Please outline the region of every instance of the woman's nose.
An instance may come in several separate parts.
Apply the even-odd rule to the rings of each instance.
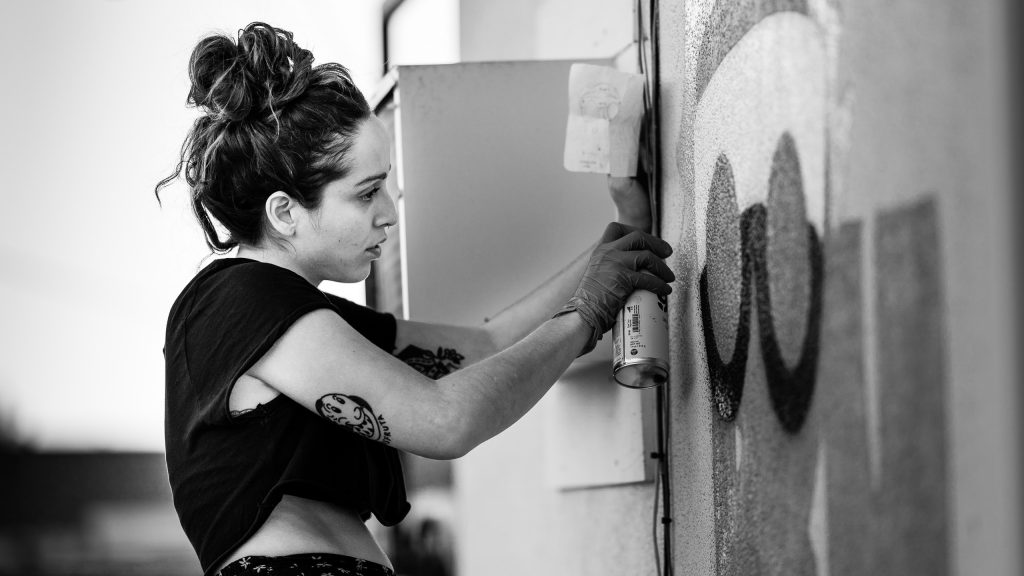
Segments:
[[[388,227],[397,224],[397,213],[394,201],[389,191],[380,196],[382,196],[384,200],[381,209],[377,218],[377,225],[380,227]]]

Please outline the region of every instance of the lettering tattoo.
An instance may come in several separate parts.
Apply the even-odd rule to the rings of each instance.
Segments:
[[[375,414],[369,404],[361,397],[336,393],[332,393],[322,396],[316,403],[316,409],[319,414],[331,422],[341,425],[371,440],[378,441],[385,444],[391,444],[391,437],[390,430],[383,416]]]
[[[433,379],[437,379],[449,374],[460,368],[465,357],[454,349],[440,347],[434,352],[411,345],[401,351],[396,357],[423,374]]]

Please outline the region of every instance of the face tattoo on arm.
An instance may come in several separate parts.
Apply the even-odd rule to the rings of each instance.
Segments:
[[[396,357],[401,360],[417,371],[433,379],[438,379],[451,373],[460,368],[464,357],[454,349],[440,347],[434,352],[411,345],[401,351]]]
[[[390,444],[391,440],[390,431],[382,415],[375,415],[369,404],[362,397],[333,393],[322,396],[316,403],[317,412],[322,416],[333,423],[341,425],[371,440],[378,441],[385,444]]]

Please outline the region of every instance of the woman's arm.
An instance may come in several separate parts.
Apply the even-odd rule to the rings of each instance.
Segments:
[[[536,329],[565,303],[577,288],[595,245],[592,245],[560,271],[519,300],[478,326],[455,326],[398,320],[395,355],[418,370],[434,378],[439,377],[492,355],[508,347]],[[650,207],[647,192],[639,181],[633,178],[608,177],[609,190],[617,211],[617,222],[648,232],[651,228]]]
[[[534,405],[592,338],[608,329],[616,311],[636,287],[668,293],[672,274],[661,260],[672,250],[666,243],[642,233],[611,225],[588,262],[585,274],[572,298],[573,308],[569,313],[545,321],[534,331],[509,347],[462,370],[432,380],[365,339],[332,310],[316,310],[301,317],[247,373],[323,417],[364,436],[422,456],[443,459],[459,457],[515,422]]]
[[[590,329],[576,313],[553,319],[513,347],[463,370],[434,381],[370,343],[332,311],[321,309],[308,314],[299,319],[249,373],[319,415],[368,438],[429,458],[448,459],[462,456],[473,447],[509,426],[533,406],[575,357],[588,338]]]

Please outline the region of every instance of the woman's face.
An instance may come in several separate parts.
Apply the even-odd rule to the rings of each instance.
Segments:
[[[342,282],[356,282],[365,279],[370,271],[371,261],[380,257],[380,246],[387,238],[386,227],[396,224],[397,216],[394,204],[386,188],[386,177],[390,169],[390,137],[382,122],[374,116],[370,116],[361,125],[348,152],[349,172],[344,178],[331,182],[325,186],[319,208],[308,212],[300,225],[299,234],[294,238],[296,251],[303,261],[302,265],[309,277],[317,282],[324,279]]]

